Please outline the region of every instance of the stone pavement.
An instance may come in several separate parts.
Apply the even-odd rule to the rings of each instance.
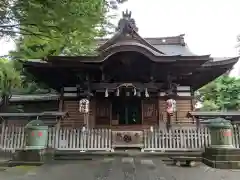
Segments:
[[[203,180],[237,180],[240,176],[240,171],[222,170],[218,170],[210,168],[202,164],[196,167],[191,168],[187,167],[178,167],[170,165],[166,162],[156,157],[152,158],[148,157],[149,158],[134,157],[136,158],[128,157],[114,157],[112,158],[100,158],[93,160],[71,161],[59,161],[53,164],[44,165],[39,168],[36,168],[27,172],[22,172],[18,170],[18,172],[11,170],[4,172],[0,172],[0,177],[6,180],[71,180],[131,180]]]

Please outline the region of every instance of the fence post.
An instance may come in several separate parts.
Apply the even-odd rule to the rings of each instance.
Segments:
[[[150,127],[151,139],[151,143],[150,141],[151,145],[151,152],[155,152],[155,148],[156,149],[154,142],[156,141],[154,141],[156,137],[155,134],[156,128],[154,131],[153,126]]]
[[[4,139],[5,135],[4,137],[5,129],[5,120],[3,120],[2,123],[1,137],[1,142],[0,147],[3,148],[4,143]]]
[[[88,150],[88,145],[89,143],[87,141],[87,137],[88,135],[86,134],[89,134],[89,129],[86,129],[85,126],[83,126],[80,131],[80,135],[81,133],[80,138],[81,136],[80,145],[81,148],[80,152],[85,152],[86,150],[87,148]]]
[[[60,126],[60,120],[58,120],[55,131],[55,142],[54,149],[58,149],[59,147],[59,140]]]

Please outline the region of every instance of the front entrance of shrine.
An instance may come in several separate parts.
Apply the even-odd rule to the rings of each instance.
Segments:
[[[112,102],[112,111],[113,116],[115,116],[118,121],[118,125],[135,125],[140,124],[142,123],[141,106],[141,98],[133,96],[134,97],[116,97]]]

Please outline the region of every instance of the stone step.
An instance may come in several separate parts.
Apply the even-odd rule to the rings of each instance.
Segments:
[[[210,160],[215,161],[240,161],[240,154],[238,155],[232,154],[234,155],[230,154],[225,155],[227,154],[204,154],[203,157]]]
[[[224,169],[240,169],[240,161],[213,161],[203,158],[202,162],[208,166],[213,167],[211,168]]]
[[[214,161],[240,161],[240,149],[234,148],[206,148],[204,154],[203,152],[203,156],[206,160],[207,159]]]
[[[138,156],[145,157],[159,156],[157,157],[180,156],[199,157],[201,157],[201,152],[156,152],[142,152],[138,150],[134,150],[131,149],[127,150],[117,150],[113,152],[103,151],[96,152],[98,151],[93,152],[87,151],[88,152],[83,152],[71,150],[56,150],[54,154],[54,160],[72,160],[77,159],[75,160],[84,159],[88,159],[102,157],[134,157]]]

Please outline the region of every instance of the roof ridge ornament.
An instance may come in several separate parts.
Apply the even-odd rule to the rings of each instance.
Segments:
[[[123,19],[127,19],[127,20],[131,18],[131,16],[132,12],[130,10],[129,12],[127,8],[125,12],[123,10],[122,13],[122,17]]]
[[[132,16],[131,18],[132,12],[127,9],[128,10],[123,11],[122,13],[122,17],[119,21],[118,24],[118,28],[117,26],[116,31],[122,31],[127,34],[132,34],[133,31],[136,31],[137,33],[138,29],[136,25],[135,20],[134,18],[133,20]]]
[[[180,44],[184,46],[186,45],[184,38],[185,34],[181,34],[179,35],[180,39]]]

